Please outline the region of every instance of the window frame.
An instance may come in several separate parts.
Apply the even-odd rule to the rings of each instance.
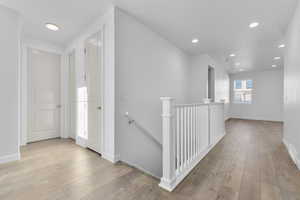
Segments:
[[[244,104],[251,105],[253,102],[253,89],[254,83],[252,79],[236,79],[234,80],[233,81],[233,101],[231,101],[235,104]],[[237,95],[243,95],[243,98],[238,98],[241,100],[237,100]],[[245,100],[247,99],[246,95],[250,95],[250,100],[248,101]],[[237,85],[241,86],[241,88],[236,88]],[[237,84],[238,80],[240,83],[241,84]],[[251,81],[251,83],[248,82]],[[250,85],[251,87],[248,86]]]

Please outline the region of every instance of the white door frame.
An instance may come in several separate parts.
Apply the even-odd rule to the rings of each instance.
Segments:
[[[74,60],[75,58],[74,64],[75,70],[74,68],[74,73],[75,77],[74,78],[75,82],[73,86],[76,88],[77,73],[76,68],[76,49],[74,48],[70,49],[72,50],[67,50],[65,53],[67,61],[66,59],[66,63],[67,69],[66,75],[67,73],[66,82],[64,83],[68,84],[66,86],[69,90],[70,88],[70,80],[71,76],[70,71],[70,57],[68,57],[72,54],[74,54]],[[71,115],[70,117],[71,112],[70,110],[73,99],[70,98],[70,91],[67,91],[66,106],[65,113],[66,111],[66,119],[65,117],[66,123],[66,129],[69,134],[68,136],[71,138],[70,133],[71,135]],[[76,141],[77,133],[76,128],[78,127],[75,127],[74,134],[75,134],[75,138],[74,138]],[[77,124],[77,117],[76,115],[75,125],[76,126]],[[77,90],[75,90],[75,97],[77,97]],[[75,108],[75,113],[77,113],[77,108]]]
[[[20,103],[20,145],[23,146],[27,144],[28,133],[31,131],[30,125],[29,110],[30,112],[29,97],[29,89],[28,91],[29,83],[28,81],[29,77],[28,54],[28,49],[30,48],[43,51],[59,54],[61,57],[61,68],[63,68],[63,50],[53,47],[49,45],[38,42],[22,42],[21,49],[21,60],[20,81],[21,94]],[[61,120],[60,126],[63,127],[65,122],[61,117],[60,122]],[[63,95],[61,98],[61,102],[64,102]],[[62,112],[62,108],[60,112]],[[62,136],[63,132],[61,132]],[[62,73],[61,76],[63,76]]]
[[[85,68],[85,55],[84,51],[85,47],[85,42],[88,38],[97,33],[102,32],[101,37],[102,42],[103,44],[101,54],[102,54],[101,67],[101,82],[102,80],[101,88],[102,92],[101,99],[102,104],[101,120],[102,122],[100,139],[101,141],[100,148],[100,152],[103,156],[104,154],[104,127],[105,117],[104,113],[106,108],[104,104],[105,96],[104,88],[105,82],[104,70],[105,66],[104,59],[105,61],[105,55],[104,51],[105,51],[104,30],[104,26],[100,26],[100,28],[98,28],[93,31],[92,31],[85,35],[85,37],[81,38],[81,41],[77,46],[67,50],[65,53],[67,56],[71,53],[75,51],[75,64],[76,68],[81,65]],[[77,131],[76,134],[76,143],[81,146],[85,148],[88,146],[88,141],[83,138],[78,136]],[[67,73],[68,79],[67,77],[68,81],[70,77],[69,78],[70,73]],[[69,108],[70,101],[69,99],[68,102],[68,106]],[[70,120],[70,116],[68,116],[68,120]],[[69,66],[69,62],[68,61],[67,66]],[[68,114],[69,115],[69,111]]]

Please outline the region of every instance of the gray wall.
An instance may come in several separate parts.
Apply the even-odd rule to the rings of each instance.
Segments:
[[[0,104],[0,123],[0,160],[5,156],[12,156],[18,154],[19,150],[18,141],[18,66],[19,36],[19,22],[18,15],[14,12],[4,7],[0,6],[0,23],[2,27],[0,30],[0,53],[1,57],[0,62],[0,89],[1,93]]]
[[[300,104],[300,3],[298,3],[298,7],[294,16],[289,26],[288,31],[286,37],[285,61],[284,84],[284,93],[285,97],[284,104],[284,141],[290,145],[290,152],[294,155],[294,160],[298,160],[298,165],[300,168]]]
[[[117,146],[122,160],[141,169],[142,169],[155,176],[160,177],[162,173],[162,154],[161,145],[154,141],[161,142],[161,106],[160,97],[167,96],[176,98],[176,102],[184,102],[187,95],[188,71],[188,56],[183,52],[135,19],[117,8],[116,13],[116,126]],[[138,125],[129,126],[127,120],[124,116],[125,112],[129,112],[129,115],[135,120]]]
[[[283,121],[283,70],[277,69],[279,70],[274,70],[255,72],[244,72],[230,75],[231,83],[231,97],[230,116],[234,118],[250,119],[257,120],[279,121]],[[247,80],[249,79],[253,80],[252,104],[235,104],[233,101],[233,90],[234,80]]]

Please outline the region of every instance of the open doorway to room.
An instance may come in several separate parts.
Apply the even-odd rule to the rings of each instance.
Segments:
[[[208,82],[207,86],[208,84],[207,94],[207,98],[210,99],[211,102],[214,102],[215,100],[215,70],[212,66],[208,66]]]

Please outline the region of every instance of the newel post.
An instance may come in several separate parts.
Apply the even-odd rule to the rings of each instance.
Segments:
[[[174,117],[173,103],[174,99],[169,97],[161,97],[162,105],[162,159],[162,166],[163,172],[161,180],[159,186],[169,191],[171,191],[174,189],[175,185],[176,178],[175,173],[175,137],[173,129],[173,115]]]

